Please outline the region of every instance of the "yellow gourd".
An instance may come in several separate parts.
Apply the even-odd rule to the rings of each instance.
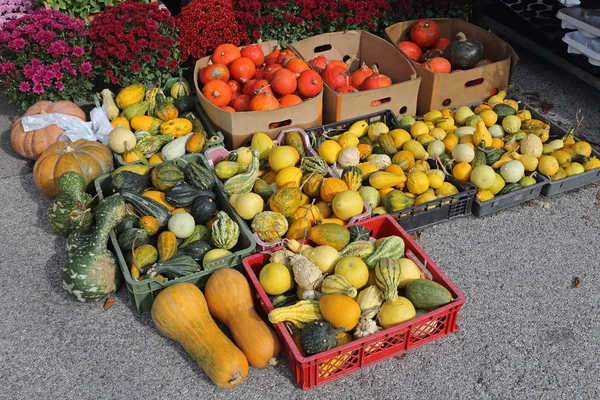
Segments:
[[[273,324],[286,321],[291,323],[299,329],[310,322],[323,319],[323,317],[320,310],[319,301],[313,300],[302,300],[291,306],[277,308],[269,312],[268,317],[269,321]]]

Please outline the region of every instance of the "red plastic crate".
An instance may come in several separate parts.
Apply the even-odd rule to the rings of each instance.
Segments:
[[[465,297],[397,222],[388,215],[382,215],[360,222],[361,225],[372,231],[372,237],[376,239],[394,235],[402,237],[405,243],[405,255],[419,266],[427,279],[432,279],[447,288],[456,300],[451,303],[394,327],[383,330],[378,333],[309,357],[302,356],[286,327],[281,323],[275,324],[275,329],[282,342],[282,353],[297,385],[304,390],[309,390],[344,376],[375,363],[405,352],[414,348],[441,338],[457,331],[458,327],[457,321],[458,313],[465,301]],[[253,286],[262,309],[267,315],[273,308],[268,296],[260,284],[258,276],[262,267],[268,263],[270,254],[256,254],[245,258],[242,262],[245,270]]]

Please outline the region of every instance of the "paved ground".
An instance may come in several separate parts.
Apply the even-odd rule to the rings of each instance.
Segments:
[[[455,335],[415,350],[402,360],[392,359],[305,394],[295,388],[284,363],[265,370],[252,369],[243,386],[227,391],[216,389],[178,345],[158,334],[150,322],[134,318],[123,289],[118,293],[116,304],[106,313],[100,304],[83,305],[74,302],[60,287],[60,267],[65,263],[64,240],[56,237],[47,224],[45,212],[50,203],[39,195],[32,181],[32,164],[16,157],[9,143],[9,127],[17,112],[0,97],[0,205],[0,269],[5,274],[0,292],[0,380],[3,384],[0,399],[132,399],[249,398],[295,398],[510,399],[600,399],[600,333],[599,257],[600,207],[595,205],[599,185],[524,205],[481,219],[465,218],[424,231],[419,242],[469,299],[459,317],[460,329]],[[582,109],[586,118],[580,132],[600,143],[600,94],[581,82],[524,56],[515,72],[513,93],[537,92],[554,105],[549,115],[566,124],[573,120],[576,109]],[[575,276],[582,278],[580,289],[570,288]]]

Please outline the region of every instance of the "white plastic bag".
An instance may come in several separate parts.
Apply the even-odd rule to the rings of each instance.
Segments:
[[[91,122],[86,122],[74,116],[60,113],[50,113],[33,115],[27,116],[22,119],[23,128],[25,132],[33,130],[41,129],[53,124],[57,125],[65,131],[58,140],[70,140],[74,142],[79,139],[84,139],[92,141],[99,141],[105,145],[108,145],[108,135],[113,128],[104,111],[101,107],[96,107],[90,112]]]

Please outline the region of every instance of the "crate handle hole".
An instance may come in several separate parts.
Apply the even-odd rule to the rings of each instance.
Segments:
[[[499,89],[497,88],[493,88],[490,93],[491,96],[496,95],[498,93]]]
[[[479,79],[472,80],[465,83],[465,87],[469,87],[476,86],[483,84],[484,80],[484,78],[477,78]]]
[[[442,103],[442,105],[446,107],[450,105],[452,101],[450,100],[452,99],[449,98],[445,99]]]
[[[346,56],[343,56],[342,60],[343,62],[347,62],[351,57],[348,55],[344,55]]]
[[[391,101],[391,97],[388,97],[384,98],[372,101],[370,105],[373,107],[390,102]]]
[[[332,45],[330,44],[326,44],[322,45],[315,47],[314,52],[315,53],[320,53],[328,51],[332,49]]]
[[[405,114],[407,111],[407,106],[404,106],[400,108],[399,113],[400,114]]]
[[[269,129],[281,128],[282,127],[291,125],[292,121],[291,119],[287,119],[282,121],[277,122],[273,122],[269,124]]]

